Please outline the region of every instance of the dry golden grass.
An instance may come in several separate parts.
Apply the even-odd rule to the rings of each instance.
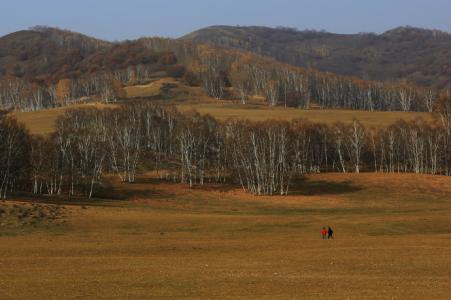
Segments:
[[[169,78],[163,78],[158,80],[157,80],[145,85],[137,85],[124,87],[126,98],[150,97],[157,96],[160,94],[161,90],[160,90],[162,85],[167,83],[178,84],[178,83],[175,79]]]
[[[133,185],[113,183],[116,195],[132,195],[128,200],[94,201],[84,210],[78,204],[67,205],[67,226],[55,228],[40,228],[25,233],[18,231],[0,237],[0,298],[35,299],[87,298],[92,299],[159,298],[322,299],[449,299],[451,295],[451,254],[451,178],[437,176],[370,174],[327,174],[310,176],[300,181],[290,197],[251,197],[235,187],[213,185],[192,189],[182,185],[162,182],[154,178],[140,178],[138,183]],[[336,240],[322,241],[318,233],[323,225],[332,225],[336,232]]]
[[[152,84],[129,86],[124,88],[126,98],[147,97],[157,96],[160,92],[160,87],[162,86],[158,83],[150,83]]]
[[[88,103],[90,104],[82,104],[72,105],[60,108],[49,109],[30,112],[15,112],[11,113],[11,116],[15,117],[19,122],[25,124],[26,128],[33,134],[47,135],[53,133],[55,128],[55,122],[57,118],[63,115],[69,109],[83,108],[92,107],[101,108],[112,107],[116,106],[112,104]]]
[[[209,114],[221,120],[232,119],[247,119],[251,121],[263,121],[271,119],[280,120],[291,120],[299,118],[307,119],[313,122],[320,122],[328,124],[332,124],[336,122],[351,122],[356,119],[369,126],[387,126],[401,119],[408,121],[420,118],[427,120],[432,120],[432,114],[428,113],[408,112],[376,112],[336,109],[315,109],[309,110],[292,108],[276,107],[269,107],[266,105],[251,105],[247,106],[223,101],[218,101],[215,103],[198,103],[180,104],[176,106],[182,111],[195,110],[202,114]]]

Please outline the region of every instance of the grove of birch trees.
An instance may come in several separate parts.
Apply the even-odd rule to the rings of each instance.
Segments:
[[[155,171],[161,179],[183,183],[192,187],[213,182],[239,185],[247,192],[258,195],[289,194],[294,180],[303,174],[325,172],[351,172],[414,173],[451,175],[451,100],[444,98],[438,102],[438,114],[434,121],[417,120],[409,122],[399,121],[387,127],[368,127],[357,121],[328,125],[301,119],[290,121],[269,121],[258,123],[233,120],[220,122],[209,116],[204,116],[194,112],[182,113],[171,107],[164,107],[145,102],[135,102],[112,109],[88,109],[70,110],[57,121],[55,132],[49,136],[30,136],[25,128],[6,115],[0,116],[0,196],[5,199],[11,192],[19,191],[37,194],[95,197],[97,188],[103,187],[106,177],[115,176],[122,182],[133,184],[140,172]]]

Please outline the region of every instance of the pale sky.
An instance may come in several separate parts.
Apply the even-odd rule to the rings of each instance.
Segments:
[[[37,25],[45,25],[67,29],[109,40],[117,40],[132,39],[143,36],[159,36],[178,37],[200,28],[212,25],[242,25],[279,26],[295,27],[299,29],[323,29],[331,32],[342,33],[374,32],[379,33],[395,27],[408,25],[441,30],[451,32],[451,0],[246,0],[112,0],[5,0],[0,3],[0,36]]]

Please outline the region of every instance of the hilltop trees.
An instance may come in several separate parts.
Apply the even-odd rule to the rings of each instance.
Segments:
[[[232,64],[230,73],[231,83],[236,90],[238,94],[240,100],[242,104],[246,104],[249,96],[252,90],[252,82],[250,70],[250,66],[241,61],[237,60]]]
[[[229,65],[225,56],[222,55],[213,49],[206,47],[200,47],[201,54],[199,58],[200,68],[200,74],[202,86],[206,91],[208,95],[216,99],[222,99],[225,93],[225,89],[228,83],[227,73]]]
[[[186,67],[186,79],[192,84],[198,82],[204,88],[208,95],[217,99],[223,99],[230,90],[235,93],[242,103],[246,102],[249,96],[263,96],[271,106],[281,104],[303,108],[308,108],[313,100],[323,108],[343,108],[376,111],[431,111],[437,98],[437,91],[430,88],[419,88],[405,82],[394,83],[366,81],[351,77],[343,76],[285,65],[273,60],[243,52],[227,49],[215,48],[203,45],[194,45],[177,41],[166,41],[164,45],[178,55],[184,56],[179,61],[184,63]],[[155,47],[154,50],[161,50],[161,44],[148,41],[149,47]]]
[[[275,106],[278,104],[280,92],[280,85],[278,81],[276,80],[268,80],[264,86],[264,93],[267,100],[270,105],[271,106]]]
[[[89,38],[69,32],[46,28],[41,28],[33,33],[39,36],[37,49],[28,49],[28,41],[23,41],[25,49],[21,49],[26,57],[29,53],[33,57],[17,64],[5,64],[0,67],[4,72],[0,72],[0,109],[28,111],[62,106],[81,101],[87,101],[96,96],[97,100],[105,102],[112,102],[116,101],[124,96],[122,88],[126,84],[137,84],[148,81],[155,73],[173,75],[179,77],[185,72],[185,67],[178,65],[178,57],[168,49],[156,51],[149,48],[142,42],[137,41],[112,44]],[[8,71],[11,65],[24,70],[19,72]],[[16,43],[11,41],[5,51],[16,48]],[[11,53],[7,60],[12,59],[16,53]],[[42,55],[36,55],[42,51]]]

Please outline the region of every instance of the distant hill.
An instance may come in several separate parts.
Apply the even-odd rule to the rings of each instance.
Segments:
[[[50,79],[58,78],[69,73],[76,71],[80,63],[87,57],[99,51],[111,48],[112,44],[108,42],[70,31],[40,26],[26,30],[15,32],[0,38],[0,77],[5,76],[9,76],[21,78],[32,81],[46,81]]]
[[[363,79],[392,81],[393,80],[407,80],[416,84],[439,87],[451,87],[451,34],[436,30],[429,30],[410,27],[399,27],[379,35],[370,33],[354,34],[338,34],[316,31],[300,31],[290,28],[214,26],[193,32],[181,38],[197,43],[210,43],[217,46],[236,48],[249,51],[274,58],[284,63],[346,75],[352,75]]]
[[[12,33],[0,38],[0,78],[19,78],[31,82],[45,84],[55,83],[64,78],[76,78],[103,71],[112,71],[138,65],[155,65],[155,71],[165,68],[157,66],[176,63],[169,58],[166,51],[156,51],[147,46],[143,40],[117,42],[113,43],[66,30],[41,26]],[[169,63],[162,60],[169,59]]]
[[[177,57],[167,49],[155,49],[148,44],[157,43],[158,39],[153,39],[117,42],[112,43],[74,32],[41,26],[9,34],[0,38],[0,110],[36,110],[69,104],[94,96],[101,97],[103,101],[114,101],[122,95],[121,88],[122,84],[131,84],[144,79],[148,80],[154,76],[182,76],[185,67],[177,65]]]

